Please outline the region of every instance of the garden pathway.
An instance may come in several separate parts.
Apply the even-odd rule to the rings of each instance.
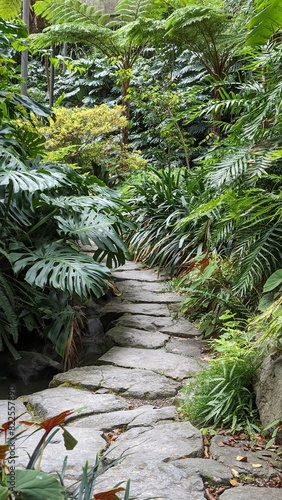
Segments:
[[[211,486],[223,486],[220,500],[270,500],[281,499],[281,489],[264,487],[265,480],[279,476],[277,457],[263,449],[250,451],[243,442],[230,440],[227,436],[214,436],[209,451],[203,442],[201,432],[188,422],[182,420],[176,408],[181,400],[180,388],[184,382],[195,374],[206,360],[197,329],[186,319],[175,316],[176,305],[182,300],[178,294],[166,291],[160,277],[152,270],[145,270],[140,265],[129,262],[112,272],[122,296],[115,297],[103,307],[101,319],[107,331],[106,336],[108,351],[92,366],[86,366],[55,376],[49,389],[35,393],[25,398],[29,411],[33,411],[39,418],[46,419],[68,409],[83,407],[81,411],[68,417],[67,428],[79,442],[74,450],[66,452],[59,432],[46,449],[42,464],[42,469],[48,472],[61,471],[63,456],[68,455],[67,481],[69,485],[76,480],[86,459],[93,465],[97,453],[104,453],[105,462],[121,458],[115,466],[99,476],[96,486],[97,492],[113,488],[117,484],[131,478],[131,496],[137,499],[196,500],[213,499]],[[38,441],[38,437],[32,436],[18,451],[18,465],[23,466],[27,457],[22,448],[31,449],[32,440]],[[258,478],[257,483],[263,487],[239,484],[243,477]],[[247,461],[237,461],[237,455],[244,455]],[[22,403],[17,405],[20,412]]]

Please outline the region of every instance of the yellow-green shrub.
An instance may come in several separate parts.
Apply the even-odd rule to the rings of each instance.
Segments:
[[[117,105],[110,109],[106,104],[90,108],[81,107],[79,108],[59,108],[55,110],[56,121],[50,120],[50,126],[42,128],[42,132],[46,138],[47,158],[49,160],[63,161],[78,166],[85,172],[89,172],[93,173],[107,182],[112,177],[116,177],[126,172],[134,170],[136,162],[132,154],[122,148],[120,137],[120,130],[127,124],[127,120],[122,114],[122,107]]]

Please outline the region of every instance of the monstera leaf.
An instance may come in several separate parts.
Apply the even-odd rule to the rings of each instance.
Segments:
[[[43,245],[35,250],[30,250],[22,244],[12,244],[10,256],[13,263],[13,269],[15,273],[25,272],[25,279],[29,284],[43,288],[47,288],[56,289],[67,292],[71,295],[76,294],[80,296],[89,296],[92,292],[97,297],[103,295],[107,289],[107,285],[105,281],[109,278],[110,271],[105,267],[93,261],[90,256],[82,254],[71,248],[56,242]]]

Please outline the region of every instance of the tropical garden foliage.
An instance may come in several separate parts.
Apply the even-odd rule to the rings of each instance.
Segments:
[[[6,78],[2,80],[0,112],[1,133],[0,170],[1,202],[0,210],[1,216],[1,307],[0,311],[1,331],[1,349],[7,348],[17,357],[15,346],[20,335],[29,332],[46,335],[53,343],[59,355],[64,358],[66,367],[75,362],[75,339],[82,328],[81,319],[75,306],[78,298],[98,297],[104,294],[108,288],[110,273],[108,266],[124,262],[125,246],[121,237],[125,222],[123,215],[124,207],[117,195],[94,176],[83,176],[66,164],[43,161],[45,139],[35,126],[35,117],[45,123],[52,112],[29,98],[20,95],[13,81],[13,61],[10,53],[4,52],[17,27],[4,22],[1,34],[2,57],[1,64]],[[96,250],[94,258],[79,252],[78,244],[90,244],[90,240],[96,244]]]
[[[123,262],[127,244],[133,258],[165,271],[183,295],[182,312],[196,321],[204,337],[221,338],[229,355],[218,354],[219,364],[213,363],[209,374],[203,372],[205,397],[217,391],[205,382],[220,377],[227,388],[240,379],[242,393],[234,395],[228,415],[239,405],[253,413],[251,389],[247,381],[257,366],[256,356],[246,354],[247,364],[240,364],[244,347],[266,352],[269,344],[278,352],[281,347],[281,157],[281,47],[282,4],[276,0],[235,1],[205,0],[198,2],[191,0],[119,0],[113,13],[98,11],[92,3],[78,0],[57,0],[36,0],[34,7],[35,15],[44,17],[47,27],[41,32],[32,34],[26,43],[33,54],[30,76],[30,97],[19,95],[16,64],[12,61],[24,35],[22,26],[1,20],[1,142],[2,202],[1,215],[2,303],[1,314],[3,343],[12,350],[19,331],[44,329],[60,354],[69,357],[73,337],[79,333],[80,324],[74,304],[90,293],[97,297],[106,291],[110,271],[99,262],[105,256],[109,265]],[[51,61],[56,67],[55,94],[55,110],[44,107],[44,75],[41,58],[52,55]],[[125,179],[121,197],[102,183],[121,174]],[[97,248],[94,260],[78,251],[77,242],[87,243],[92,239]],[[218,413],[206,413],[199,409],[202,424],[219,424]],[[230,356],[229,343],[239,346],[236,361]],[[20,2],[14,1],[6,17],[11,20]],[[226,320],[229,314],[236,323],[231,332]],[[67,56],[61,56],[62,43],[69,43]],[[240,422],[225,417],[224,422],[237,427]],[[29,98],[39,96],[41,105]],[[105,128],[99,128],[100,117]]]

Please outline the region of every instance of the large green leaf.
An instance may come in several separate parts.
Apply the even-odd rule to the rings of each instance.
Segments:
[[[51,173],[42,169],[38,170],[34,169],[27,169],[18,157],[9,152],[4,152],[0,159],[0,185],[7,186],[11,183],[14,193],[18,193],[20,191],[34,192],[38,190],[42,191],[48,189],[59,186],[65,175],[56,172]]]
[[[255,8],[257,13],[251,19],[249,23],[248,27],[250,31],[247,36],[246,41],[247,45],[262,45],[266,43],[271,37],[282,25],[282,0],[255,0]]]
[[[9,491],[7,487],[5,486],[0,485],[0,500],[7,500],[9,495]]]
[[[266,293],[271,291],[282,284],[282,269],[278,269],[269,277],[264,285],[263,290],[264,293]]]
[[[64,489],[58,480],[54,477],[44,472],[33,470],[15,470],[15,480],[16,486],[15,491],[19,492],[21,500],[62,500],[65,498],[64,493]],[[7,478],[9,484],[9,474]]]
[[[92,210],[85,210],[80,213],[74,213],[66,217],[56,216],[54,217],[58,223],[60,233],[79,240],[84,244],[89,244],[92,239],[98,247],[110,253],[117,253],[121,250],[125,252],[126,250],[125,246],[122,240],[111,226],[114,224],[115,220],[96,213]]]
[[[33,251],[22,245],[11,245],[11,258],[13,262],[13,267],[15,274],[25,270],[25,279],[29,284],[43,288],[48,287],[67,292],[72,295],[87,296],[92,292],[97,297],[103,295],[107,289],[106,280],[109,278],[110,272],[107,268],[93,261],[90,256],[82,254],[71,248],[56,242],[50,244],[44,245]]]

